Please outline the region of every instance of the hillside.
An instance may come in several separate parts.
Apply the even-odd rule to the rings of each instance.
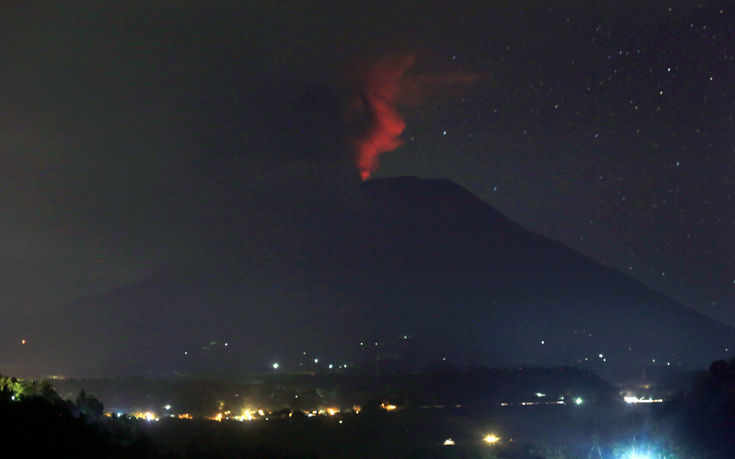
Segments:
[[[11,351],[0,357],[4,363],[32,362],[37,371],[82,374],[148,372],[233,371],[266,369],[275,360],[286,369],[312,369],[328,362],[369,362],[379,358],[420,364],[443,359],[462,364],[491,365],[540,365],[581,364],[594,368],[607,365],[645,365],[701,366],[726,354],[725,348],[735,341],[735,330],[697,313],[550,239],[528,232],[450,180],[376,179],[362,184],[353,206],[271,208],[272,212],[295,229],[265,228],[241,212],[227,217],[232,232],[203,240],[192,259],[141,281],[61,308],[50,327],[37,327],[32,316],[23,324],[4,324],[4,348],[11,349],[13,340],[22,334],[30,343],[19,352]]]

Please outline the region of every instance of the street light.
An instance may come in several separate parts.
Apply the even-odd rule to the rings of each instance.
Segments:
[[[484,442],[490,444],[495,444],[500,441],[500,437],[496,435],[491,433],[491,434],[486,435],[483,439]]]

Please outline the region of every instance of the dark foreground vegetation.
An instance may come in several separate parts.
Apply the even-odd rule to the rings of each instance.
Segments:
[[[302,411],[285,409],[275,412],[267,419],[245,422],[222,420],[161,418],[160,422],[149,422],[125,416],[105,415],[103,406],[97,399],[80,390],[72,400],[63,400],[48,381],[26,381],[13,378],[0,378],[0,434],[5,451],[21,451],[24,457],[179,458],[547,458],[735,458],[735,360],[714,362],[707,371],[696,376],[692,389],[682,392],[671,401],[656,406],[632,407],[609,399],[610,390],[597,381],[584,404],[503,407],[486,404],[463,406],[422,406],[409,402],[420,395],[405,396],[406,402],[392,413],[379,408],[379,398],[365,404],[359,414],[344,411],[335,415],[307,417]],[[436,387],[441,394],[450,386],[465,390],[460,394],[466,401],[470,387],[475,388],[475,377],[444,375],[444,388]],[[485,442],[485,436],[491,432],[501,439],[496,443]],[[443,445],[450,438],[455,445]]]
[[[20,457],[119,458],[151,458],[160,457],[156,448],[140,426],[121,420],[115,423],[105,422],[103,415],[103,406],[101,402],[81,391],[74,400],[63,400],[55,391],[49,381],[28,381],[0,376],[0,434],[4,452],[19,451]]]

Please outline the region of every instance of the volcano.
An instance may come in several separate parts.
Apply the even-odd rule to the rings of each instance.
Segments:
[[[266,228],[253,223],[247,212],[226,216],[228,231],[203,242],[195,257],[139,281],[56,309],[53,325],[38,327],[36,317],[26,317],[26,322],[2,325],[5,350],[21,335],[29,340],[21,352],[5,353],[0,360],[6,366],[32,362],[34,372],[82,375],[264,370],[277,360],[282,371],[361,365],[379,359],[408,362],[417,369],[429,362],[446,361],[464,365],[580,365],[594,368],[619,365],[665,365],[697,368],[725,355],[735,343],[735,329],[700,314],[555,241],[525,230],[452,181],[402,177],[361,182],[350,206],[304,206],[269,209],[281,215]]]

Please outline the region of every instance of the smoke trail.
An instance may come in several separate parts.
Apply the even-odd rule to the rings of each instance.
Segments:
[[[396,109],[395,104],[401,78],[414,61],[412,55],[398,58],[386,59],[375,64],[361,79],[360,95],[354,99],[350,108],[349,118],[354,129],[350,141],[355,154],[355,163],[362,180],[367,180],[378,167],[380,154],[397,149],[403,142],[400,137],[406,126],[404,121]]]

